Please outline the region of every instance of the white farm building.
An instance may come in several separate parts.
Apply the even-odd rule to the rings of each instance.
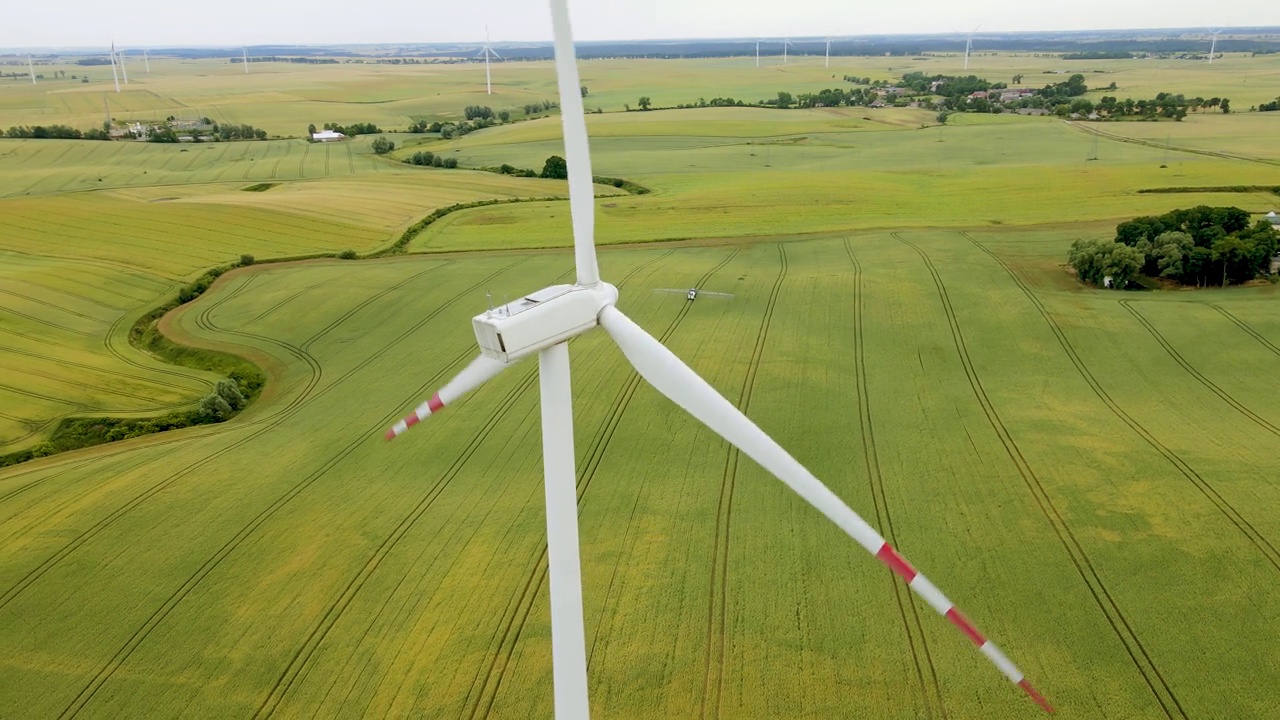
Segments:
[[[344,140],[346,137],[343,133],[339,133],[331,130],[323,130],[312,134],[312,140],[316,142],[327,142]]]

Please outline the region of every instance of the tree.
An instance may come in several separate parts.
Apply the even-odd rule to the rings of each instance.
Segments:
[[[794,98],[790,93],[781,91],[777,93],[776,106],[780,108],[789,108],[794,102]]]
[[[1224,97],[1221,101],[1219,106],[1222,113],[1227,115],[1230,111],[1230,100]]]
[[[215,388],[216,394],[225,401],[231,410],[237,410],[244,406],[246,400],[240,390],[238,385],[234,380],[228,379],[223,379],[218,382]]]
[[[317,131],[316,125],[312,122],[308,127],[308,139],[315,135]]]
[[[589,93],[587,86],[583,85],[580,88],[581,97],[586,98]]]
[[[554,179],[567,179],[567,164],[564,157],[554,155],[547,158],[542,171],[539,177]]]
[[[509,122],[510,118],[510,112],[506,110],[503,110],[498,113],[498,117],[501,122],[505,123]]]
[[[645,111],[649,110],[651,105],[651,101],[650,97],[646,96],[639,97],[638,104],[640,109]]]
[[[375,154],[382,155],[386,154],[394,150],[395,146],[394,142],[382,136],[378,136],[371,143],[371,148]]]
[[[939,124],[945,125],[949,118],[952,113],[944,110],[937,114],[936,119]]]
[[[231,414],[232,409],[229,403],[217,393],[213,393],[202,398],[197,411],[197,415],[206,422],[218,422],[227,418]]]

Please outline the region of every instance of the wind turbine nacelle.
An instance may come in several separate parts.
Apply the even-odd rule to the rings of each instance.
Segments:
[[[598,286],[556,285],[545,288],[474,317],[473,326],[482,354],[504,363],[510,363],[586,332],[599,324],[598,317],[603,307],[615,304],[618,296],[616,287],[601,282]]]

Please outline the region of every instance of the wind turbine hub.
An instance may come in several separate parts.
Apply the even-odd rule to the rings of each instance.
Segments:
[[[553,285],[523,296],[518,299],[473,317],[473,327],[482,354],[487,357],[508,364],[589,331],[599,324],[599,316],[605,307],[616,305],[619,293],[613,285],[601,282],[591,286],[573,285]]]

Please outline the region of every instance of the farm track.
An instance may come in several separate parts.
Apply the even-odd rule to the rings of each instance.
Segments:
[[[1280,347],[1278,347],[1243,321],[1225,309],[1215,304],[1211,303],[1207,305],[1222,315],[1266,348],[1270,352],[1280,357]]]
[[[241,332],[216,330],[208,321],[208,314],[247,287],[248,281],[219,299],[197,316],[196,324],[206,330],[268,342],[281,347],[307,365],[310,371],[305,387],[283,407],[268,415],[234,429],[256,428],[253,432],[226,447],[212,452],[186,465],[148,488],[79,534],[51,556],[30,571],[0,596],[0,608],[4,607],[28,587],[73,552],[128,512],[208,462],[260,436],[295,414],[304,406],[341,383],[433,318],[458,299],[517,262],[462,291],[362,362],[341,376],[331,385],[312,395],[321,380],[322,370],[318,362],[301,348],[285,342]],[[108,457],[131,451],[129,446],[99,457]],[[333,323],[314,336],[312,341],[333,329]],[[175,438],[155,445],[183,441],[187,438]],[[363,302],[368,303],[391,290],[389,289]],[[445,267],[447,263],[429,269]]]
[[[304,149],[302,156],[299,161],[298,170],[298,178],[305,178],[305,163],[308,155],[309,155],[311,148],[314,143],[307,143]]]
[[[354,175],[356,174],[354,152],[350,143],[345,145],[347,155],[349,170],[349,174]]]
[[[720,718],[724,688],[724,668],[728,626],[728,566],[730,554],[732,507],[740,452],[737,447],[729,446],[723,473],[714,529],[715,541],[712,558],[712,567],[708,597],[708,613],[703,674],[703,690],[699,713],[699,718]],[[741,386],[737,408],[744,413],[749,409],[757,372],[760,364],[778,297],[788,271],[788,266],[784,243],[777,243],[780,265],[778,276],[771,289],[748,367]]]
[[[1107,132],[1070,121],[1064,121],[1070,127],[1082,132],[1118,142],[1133,144],[1159,149],[1200,155],[1222,159],[1242,161],[1280,167],[1280,161],[1234,154],[1217,151],[1197,149],[1177,146],[1153,141],[1127,137]]]
[[[1065,335],[1039,299],[1001,259],[966,233],[961,233],[972,243],[1002,266],[1034,304],[1048,323],[1076,369],[1113,414],[1128,426],[1171,464],[1209,500],[1246,538],[1276,570],[1280,572],[1280,551],[1210,484],[1179,456],[1156,439],[1152,433],[1125,412],[1110,396],[1087,368]]]
[[[129,356],[129,351],[118,348],[113,342],[122,325],[127,321],[128,315],[121,315],[111,326],[103,337],[103,345],[109,353],[120,361],[134,368],[155,374],[160,374],[179,378],[198,383],[208,390],[214,390],[215,383],[209,381],[190,374],[164,367],[150,367]],[[148,381],[154,384],[165,385],[185,391],[191,389],[152,379]],[[162,292],[150,301],[149,305],[159,301],[168,291]]]
[[[548,573],[547,545],[544,539],[531,557],[530,570],[519,590],[508,603],[489,643],[491,659],[488,665],[478,668],[459,715],[473,720],[490,715],[535,601],[546,581]],[[576,479],[578,503],[581,507],[609,444],[642,378],[633,371],[619,392],[609,412],[593,437]],[[667,342],[689,311],[689,304],[685,303],[661,336],[661,341]],[[669,251],[632,269],[617,285],[620,289],[645,268],[669,256],[673,251]],[[701,285],[741,251],[736,250],[700,278],[697,285]],[[616,563],[602,605],[607,606],[618,567]],[[599,626],[588,650],[592,653],[600,634]],[[630,531],[630,522],[624,532],[624,546]]]
[[[1280,561],[1274,547],[1228,502],[1179,457],[1155,439],[1149,431],[1126,413],[1109,395],[1088,369],[1061,328],[1040,299],[1009,266],[1006,262],[967,233],[960,233],[972,244],[996,262],[1022,291],[1048,325],[1073,366],[1098,397],[1111,412],[1172,464],[1226,516],[1264,556],[1274,566],[1280,571]],[[1106,588],[1075,537],[1064,523],[1061,530],[1053,523],[1060,540],[1072,555],[1072,559],[1101,609],[1155,696],[1167,717],[1188,716],[1165,681],[1131,626]],[[1045,512],[1056,518],[1061,516],[1046,495],[1043,500],[1037,495],[1037,501]],[[1081,554],[1078,561],[1073,549]],[[1090,578],[1097,582],[1096,590]]]
[[[847,254],[854,267],[854,358],[857,387],[860,436],[878,526],[885,529],[893,547],[901,548],[891,516],[882,472],[877,453],[871,409],[869,383],[867,379],[864,333],[865,315],[865,294],[862,281],[862,268],[853,250],[851,242],[846,238],[843,243]],[[920,692],[920,697],[927,718],[934,718],[934,705],[938,710],[938,715],[945,719],[948,715],[935,664],[932,658],[914,594],[891,573],[887,578],[892,589],[906,636]],[[927,682],[921,662],[922,656],[930,677]],[[933,689],[931,697],[928,687],[931,681]]]
[[[294,498],[330,470],[368,438],[364,432],[314,472],[293,486],[255,517],[200,566],[147,620],[100,670],[59,717],[72,717],[79,713],[98,691],[146,638],[209,574],[247,538]],[[201,464],[270,430],[305,406],[355,374],[436,317],[456,301],[521,262],[517,261],[506,266],[458,293],[429,313],[404,332],[339,377],[333,384],[309,397],[321,378],[318,365],[306,390],[292,401],[287,408],[271,418],[271,422],[225,450],[210,455],[198,462]],[[300,346],[290,346],[307,358],[306,349],[364,307],[427,273],[452,264],[447,262],[415,274],[401,282],[370,297],[318,332]],[[250,284],[247,280],[234,292],[227,295],[202,314],[201,327],[220,333],[256,337],[245,333],[216,329],[206,317],[216,306],[233,297]],[[453,367],[467,355],[461,355],[448,367]]]
[[[64,289],[50,286],[46,286],[36,285],[42,289],[102,308],[112,312],[126,312],[131,308],[115,306],[97,299],[70,292]],[[118,292],[113,294],[119,296]]]
[[[54,479],[72,470],[77,469],[94,461],[94,457],[70,463],[65,467],[51,473],[47,476],[0,494],[0,504],[20,495],[28,490]],[[38,468],[33,470],[13,475],[5,478],[6,482],[20,476],[37,472],[47,468]]]
[[[1134,306],[1132,300],[1119,300],[1120,305],[1140,323],[1162,347],[1170,357],[1203,386],[1212,392],[1239,413],[1267,432],[1280,438],[1280,428],[1252,411],[1201,373],[1176,350],[1167,340]]]

